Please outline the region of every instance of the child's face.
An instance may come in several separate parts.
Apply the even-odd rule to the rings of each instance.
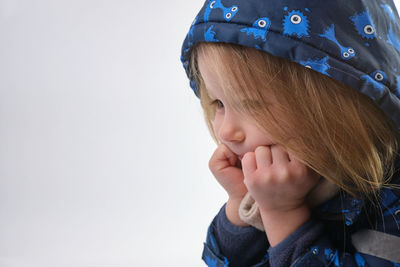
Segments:
[[[212,123],[216,135],[220,142],[224,144],[241,159],[246,152],[254,152],[258,146],[267,146],[275,144],[272,139],[263,132],[250,120],[243,117],[233,111],[232,107],[228,106],[227,102],[225,101],[225,97],[218,83],[217,76],[207,67],[207,63],[200,54],[198,57],[198,66],[209,96],[212,100],[212,102],[217,101],[215,105],[216,112],[215,117]]]

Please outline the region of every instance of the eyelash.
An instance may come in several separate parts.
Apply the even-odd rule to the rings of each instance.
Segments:
[[[213,101],[212,100],[211,105],[217,105],[217,109],[222,108],[223,108],[223,104],[220,100],[218,100],[218,99]],[[219,106],[219,102],[220,103],[222,104],[222,107]]]

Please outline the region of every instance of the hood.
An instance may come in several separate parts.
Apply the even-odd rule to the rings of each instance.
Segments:
[[[395,6],[392,0],[333,0],[329,1],[313,0],[207,0],[195,18],[183,43],[181,51],[181,61],[184,67],[194,93],[198,96],[197,86],[190,76],[189,63],[191,49],[196,42],[219,42],[230,43],[255,48],[299,64],[340,81],[368,96],[391,118],[400,130],[400,20]]]

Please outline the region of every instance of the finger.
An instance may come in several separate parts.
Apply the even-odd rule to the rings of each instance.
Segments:
[[[295,159],[295,158],[291,153],[287,152],[289,161],[294,161]]]
[[[254,152],[249,152],[245,154],[241,161],[242,165],[242,168],[244,176],[247,176],[251,174],[257,170],[257,166]]]
[[[287,152],[283,146],[279,145],[273,145],[271,146],[272,160],[272,164],[283,163],[288,163],[290,160]]]
[[[288,151],[287,152],[288,156],[290,161],[293,163],[299,163],[304,164],[300,161],[299,161],[297,157],[293,154]]]
[[[225,164],[234,165],[236,164],[237,156],[224,144],[220,144],[212,156],[213,161],[217,163],[220,167],[224,167],[227,165]]]
[[[238,158],[237,157],[225,144],[221,144],[221,149],[223,156],[224,159],[228,159],[230,165],[235,165]]]
[[[271,148],[268,146],[258,146],[255,150],[255,154],[257,166],[258,169],[266,166],[270,166],[272,163],[272,159]]]
[[[287,152],[288,157],[289,161],[296,161],[296,157],[287,150],[286,152]]]

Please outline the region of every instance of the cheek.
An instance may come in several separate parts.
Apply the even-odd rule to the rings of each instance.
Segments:
[[[270,135],[263,132],[257,131],[256,135],[255,133],[255,138],[261,142],[261,143],[274,144],[275,144],[275,142],[271,137]]]
[[[219,133],[220,125],[220,121],[217,117],[217,115],[214,120],[212,122],[213,129],[216,136],[219,138],[218,133]]]

